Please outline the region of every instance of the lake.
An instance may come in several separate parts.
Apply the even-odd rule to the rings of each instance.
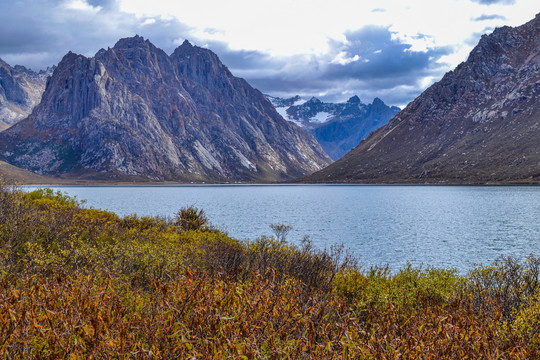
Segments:
[[[172,217],[180,208],[192,205],[205,210],[212,224],[237,239],[254,239],[263,235],[272,235],[269,224],[287,224],[293,227],[287,238],[292,242],[298,242],[308,234],[315,245],[322,248],[335,244],[343,244],[365,265],[389,265],[393,271],[408,264],[456,268],[462,274],[477,264],[487,264],[503,254],[522,258],[530,254],[540,255],[540,186],[390,186],[344,185],[177,185],[171,186],[49,186],[85,201],[85,206],[109,210],[121,215],[155,215]],[[26,191],[36,187],[27,186]]]

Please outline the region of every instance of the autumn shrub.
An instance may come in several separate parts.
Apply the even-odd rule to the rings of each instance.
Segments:
[[[503,323],[501,333],[508,337],[516,336],[526,342],[538,352],[540,353],[540,292],[538,291],[533,295],[527,297],[520,308],[516,308],[511,315],[511,319],[507,319]]]
[[[300,280],[284,277],[279,281],[272,281],[262,276],[252,276],[245,282],[232,281],[200,272],[185,270],[176,273],[170,281],[153,281],[147,289],[119,282],[114,274],[68,274],[61,272],[49,277],[31,275],[0,282],[0,352],[4,358],[59,358],[69,355],[74,358],[166,358],[331,359],[421,358],[426,359],[497,358],[534,358],[534,348],[517,336],[506,342],[500,341],[497,321],[478,313],[466,296],[457,296],[446,303],[427,306],[423,312],[411,313],[407,306],[396,306],[390,301],[384,307],[367,309],[364,317],[357,316],[340,296],[304,286]]]
[[[475,305],[479,310],[490,312],[495,309],[499,309],[505,318],[509,318],[518,310],[529,302],[540,290],[540,258],[529,256],[525,261],[521,262],[511,257],[502,257],[488,266],[479,266],[470,272],[467,279],[465,291],[472,296]]]
[[[7,223],[14,220],[21,215],[21,193],[16,191],[16,189],[14,186],[7,183],[0,177],[0,223],[3,227]],[[4,239],[7,235],[6,233],[2,238]]]
[[[7,184],[0,184],[0,358],[111,358],[322,359],[493,359],[538,358],[540,346],[540,295],[537,279],[540,260],[533,257],[521,262],[508,258],[474,270],[467,276],[460,276],[453,270],[407,266],[393,273],[386,267],[363,268],[341,247],[317,249],[307,238],[297,245],[285,241],[289,226],[273,225],[274,235],[240,242],[210,227],[204,213],[194,208],[176,219],[131,216],[121,217],[106,211],[82,208],[79,202],[60,193],[45,190],[26,194]]]
[[[191,250],[188,260],[195,267],[239,281],[244,281],[254,274],[259,274],[263,277],[280,281],[284,276],[295,278],[301,281],[305,286],[329,291],[332,289],[335,276],[345,268],[352,268],[356,265],[354,259],[344,251],[342,246],[336,246],[328,250],[315,248],[307,238],[299,245],[291,244],[273,237],[263,236],[252,241],[248,240],[241,242],[225,237],[216,237],[211,241],[204,241]]]
[[[333,246],[329,250],[315,248],[312,243],[307,237],[303,239],[300,245],[290,244],[281,239],[262,237],[252,242],[246,242],[247,260],[246,268],[252,271],[264,274],[271,270],[275,270],[280,274],[286,274],[301,280],[306,286],[329,290],[332,288],[334,279],[337,273],[347,268],[354,268],[356,264],[354,259],[348,254],[344,250],[343,246]]]

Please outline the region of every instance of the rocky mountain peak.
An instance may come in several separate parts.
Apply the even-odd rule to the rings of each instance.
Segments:
[[[310,134],[282,119],[264,96],[242,79],[235,78],[212,51],[183,43],[170,56],[140,36],[119,40],[113,48],[101,49],[92,59],[69,52],[59,64],[49,81],[41,103],[28,118],[0,135],[0,157],[14,164],[39,173],[92,178],[140,180],[268,181],[288,179],[315,171],[331,162]]]
[[[361,102],[360,98],[356,95],[353,96],[347,100],[347,103],[355,105],[361,104]]]
[[[178,73],[203,87],[208,90],[209,89],[215,93],[211,96],[218,96],[232,97],[234,92],[232,89],[236,86],[246,86],[248,83],[240,85],[239,80],[234,77],[230,71],[221,61],[216,54],[207,49],[192,45],[186,40],[183,44],[175,49],[170,58]],[[202,97],[196,96],[195,100],[205,102],[206,95]],[[221,96],[217,92],[222,92]]]
[[[197,46],[192,45],[189,41],[185,40],[182,45],[176,48],[171,56],[171,59],[178,64],[181,64],[182,70],[192,75],[197,72],[206,71],[217,73],[224,71],[229,76],[233,76],[228,69],[221,61],[215,53],[207,49]]]
[[[83,57],[84,56],[75,53],[71,51],[67,51],[69,52],[62,58],[61,62],[66,62],[79,57]]]
[[[375,107],[382,107],[387,105],[380,99],[381,98],[376,97],[375,97],[372,103],[372,106]]]
[[[117,41],[113,48],[116,49],[122,49],[140,47],[147,48],[152,44],[147,40],[145,40],[142,36],[136,35],[132,37],[123,38]]]
[[[88,61],[88,58],[83,55],[75,53],[74,53],[70,51],[62,58],[57,67],[61,69],[66,67],[70,67],[85,61]]]
[[[189,42],[186,38],[186,40],[184,40],[182,44],[181,44],[179,48],[184,49],[189,49],[193,48],[193,46],[190,41]]]
[[[182,44],[175,49],[171,57],[179,58],[188,57],[192,55],[197,56],[203,59],[208,59],[206,60],[212,59],[212,61],[217,61],[221,62],[215,53],[208,49],[193,45],[186,39]]]
[[[20,65],[16,65],[12,68],[16,71],[14,72],[25,73],[35,76],[36,74],[35,72],[29,69],[24,66]]]
[[[112,52],[117,56],[121,56],[122,58],[117,60],[121,61],[125,60],[136,63],[152,61],[157,57],[167,57],[166,53],[162,50],[154,46],[149,40],[146,40],[142,37],[137,35],[133,37],[125,38],[119,40],[112,49],[107,50],[108,54]],[[99,57],[97,53],[95,57]]]

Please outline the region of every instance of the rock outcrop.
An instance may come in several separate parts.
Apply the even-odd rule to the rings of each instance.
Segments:
[[[12,67],[0,58],[0,132],[28,116],[32,110],[40,101],[45,88],[46,78],[51,75],[54,68],[48,68],[47,70],[37,73],[22,66],[18,65]]]
[[[540,181],[540,13],[531,21],[517,28],[507,27],[498,28],[491,35],[484,35],[470,54],[467,60],[425,91],[387,124],[363,141],[353,150],[339,161],[308,178],[309,182],[432,183],[524,183]]]
[[[283,120],[264,96],[242,79],[234,77],[213,52],[190,44],[187,40],[169,56],[141,36],[122,39],[112,48],[102,49],[91,59],[70,52],[63,58],[49,80],[42,100],[29,117],[0,135],[0,156],[10,163],[38,173],[87,178],[123,180],[186,181],[264,181],[287,180],[319,170],[331,162],[312,136],[300,128]]]

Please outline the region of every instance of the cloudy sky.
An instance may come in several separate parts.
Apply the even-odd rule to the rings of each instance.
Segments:
[[[113,47],[118,39],[139,34],[169,53],[186,39],[196,45],[206,47],[216,52],[233,73],[248,80],[251,84],[265,93],[276,96],[316,96],[328,101],[342,101],[357,93],[365,103],[377,96],[390,105],[404,106],[445,73],[464,60],[482,35],[504,25],[517,26],[531,20],[540,10],[540,2],[536,0],[330,0],[58,0],[0,0],[0,58],[12,65],[19,64],[38,70],[57,63],[69,50],[91,57],[101,48]]]

